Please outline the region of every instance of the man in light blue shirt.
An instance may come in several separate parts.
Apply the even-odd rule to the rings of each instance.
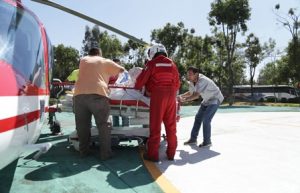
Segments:
[[[203,100],[197,113],[195,119],[190,138],[188,141],[184,142],[184,146],[185,145],[197,144],[197,139],[202,122],[203,124],[203,142],[198,147],[209,147],[212,145],[211,140],[211,121],[215,114],[219,106],[222,102],[224,98],[218,86],[210,79],[202,74],[200,74],[198,69],[194,67],[189,67],[188,69],[189,91],[179,96],[179,101],[184,102],[191,101],[197,99],[201,96]]]

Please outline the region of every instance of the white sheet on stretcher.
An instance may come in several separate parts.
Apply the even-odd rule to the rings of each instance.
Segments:
[[[150,106],[150,98],[144,96],[139,90],[131,89],[126,89],[126,87],[122,88],[111,88],[111,92],[109,96],[110,99],[116,101],[120,100],[120,104],[127,104],[123,102],[135,100],[136,101],[141,101],[149,106]]]

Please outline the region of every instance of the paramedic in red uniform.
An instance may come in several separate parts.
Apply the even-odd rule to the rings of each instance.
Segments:
[[[145,84],[146,91],[150,96],[150,135],[147,144],[147,151],[144,155],[144,159],[155,162],[159,161],[159,150],[161,135],[161,126],[162,122],[164,123],[166,132],[168,145],[166,153],[168,160],[174,160],[174,156],[176,151],[177,146],[176,127],[176,95],[178,90],[180,86],[179,74],[176,65],[172,60],[167,57],[167,53],[165,48],[162,44],[157,44],[149,48],[148,52],[148,56],[150,60],[147,63],[145,68],[138,77],[136,81],[135,88],[140,90]]]

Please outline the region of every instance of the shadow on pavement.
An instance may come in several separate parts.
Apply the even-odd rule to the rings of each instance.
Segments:
[[[6,193],[10,192],[10,191],[14,177],[17,164],[18,160],[16,160],[4,168],[0,170],[0,192],[2,193]]]
[[[176,159],[173,161],[167,161],[163,160],[163,161],[158,163],[162,172],[166,171],[168,167],[172,165],[181,166],[188,164],[195,164],[220,155],[220,153],[212,150],[209,149],[211,148],[200,148],[197,146],[191,146],[192,150],[193,149],[197,151],[189,152],[185,150],[177,150],[177,154],[179,151],[179,155],[180,159]],[[166,145],[164,141],[163,146],[165,146]],[[165,149],[167,147],[161,147]]]
[[[161,192],[160,188],[156,184],[144,166],[139,154],[139,148],[136,146],[117,146],[112,148],[115,154],[113,158],[102,162],[99,158],[98,147],[92,148],[92,153],[90,156],[83,158],[80,157],[78,152],[71,148],[66,140],[55,144],[53,146],[48,152],[40,157],[38,166],[35,168],[30,165],[37,165],[37,163],[33,164],[31,159],[34,154],[32,154],[23,159],[23,163],[19,167],[31,170],[25,174],[25,179],[29,181],[38,182],[48,181],[49,183],[54,185],[57,180],[63,181],[66,184],[72,184],[69,179],[78,179],[76,186],[78,187],[77,192],[82,192],[94,190],[98,190],[105,188],[102,192],[110,192],[116,189],[133,189],[137,192],[153,192],[149,190],[155,190],[155,192]],[[87,186],[92,189],[83,188]],[[58,191],[63,190],[62,186]]]

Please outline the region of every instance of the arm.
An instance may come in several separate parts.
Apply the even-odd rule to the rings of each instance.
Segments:
[[[190,95],[185,97],[182,97],[183,101],[182,99],[181,102],[187,102],[195,100],[199,98],[200,94],[196,92],[194,92]]]
[[[142,71],[137,78],[136,81],[134,88],[140,90],[138,89],[142,89],[142,87],[146,84],[150,77],[151,73],[151,69],[150,67],[146,67],[146,68],[142,70]]]
[[[125,68],[120,65],[112,61],[113,60],[106,59],[107,64],[109,64],[108,67],[108,71],[112,77],[113,76],[118,77],[119,73],[120,73],[124,72]]]
[[[189,91],[187,91],[187,92],[180,95],[179,96],[187,98],[186,97],[192,96],[190,95],[194,94]]]
[[[198,99],[200,95],[198,92],[188,91],[187,92],[182,94],[178,96],[178,100],[181,102],[188,102]]]

